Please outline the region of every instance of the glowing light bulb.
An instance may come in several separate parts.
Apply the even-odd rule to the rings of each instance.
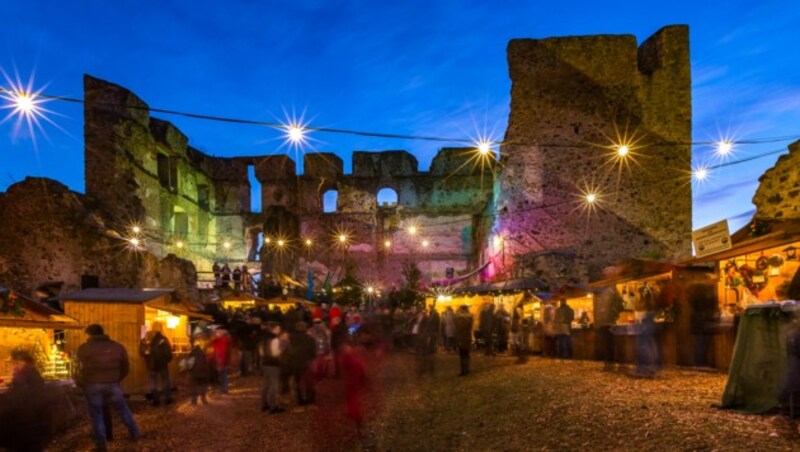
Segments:
[[[477,148],[480,154],[485,155],[486,155],[490,153],[492,149],[491,147],[491,143],[486,141],[482,141],[478,143]]]
[[[305,133],[303,128],[297,125],[289,125],[287,128],[287,135],[289,140],[294,143],[301,143],[304,139],[304,133]]]
[[[139,239],[134,237],[129,240],[130,244],[135,247],[138,247],[140,244],[141,243]]]
[[[139,234],[141,232],[141,228],[138,226],[133,226],[132,228],[132,232],[136,234]]]
[[[223,243],[223,247],[227,249],[230,249],[231,247],[231,243],[228,241],[226,241]]]
[[[630,151],[630,149],[628,145],[619,145],[617,149],[617,153],[620,157],[624,157],[628,155]]]
[[[368,286],[367,289],[367,293],[372,294],[374,293],[374,288],[372,286]]]
[[[29,115],[33,114],[36,109],[36,104],[34,100],[35,96],[30,93],[26,92],[15,92],[10,96],[12,96],[14,107],[16,111],[25,115]]]
[[[726,156],[730,154],[730,153],[733,149],[733,145],[730,141],[724,140],[726,141],[721,141],[717,143],[717,153],[722,156]]]
[[[437,301],[440,302],[444,302],[446,299],[445,295],[438,295],[437,297]]]
[[[184,247],[184,242],[179,240],[175,244],[176,247],[179,248],[179,249]]]
[[[703,167],[699,167],[694,170],[693,175],[697,181],[701,181],[706,180],[709,174],[709,170],[707,168]]]
[[[588,203],[591,204],[595,203],[597,200],[597,195],[593,193],[589,193],[587,194],[586,194],[585,198]]]
[[[312,240],[308,239],[305,240],[305,244],[308,248],[309,247],[312,245]]]
[[[285,241],[281,239],[280,238],[277,242],[277,246],[279,247],[283,247],[285,245]]]
[[[338,237],[339,242],[341,243],[345,243],[347,240],[348,239],[346,235],[342,234],[341,233]]]
[[[431,243],[427,240],[423,240],[422,242],[422,246],[423,248],[427,248],[430,244]]]
[[[408,229],[408,233],[412,235],[414,235],[418,232],[418,228],[417,227],[412,225]]]
[[[264,243],[269,244],[271,243],[271,238],[267,237],[264,239]]]
[[[386,240],[384,243],[384,247],[388,249],[389,248],[391,248],[392,244],[393,243],[389,240]]]

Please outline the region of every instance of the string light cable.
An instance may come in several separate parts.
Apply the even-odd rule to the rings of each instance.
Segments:
[[[552,148],[596,148],[605,146],[589,143],[553,143],[515,142],[478,140],[471,138],[405,134],[350,129],[288,124],[279,122],[221,116],[197,113],[139,105],[126,105],[122,108],[138,110],[210,121],[267,127],[286,132],[293,139],[300,137],[292,134],[311,132],[338,134],[343,134],[366,137],[456,143],[473,145],[484,154],[487,146],[536,146]],[[800,139],[800,135],[785,135],[780,136],[735,140],[679,142],[673,141],[667,141],[643,144],[643,146],[710,146],[731,145],[751,145],[780,142]],[[34,99],[72,103],[85,104],[85,99],[66,96],[52,95],[45,93],[31,93],[0,87],[0,93],[4,93],[9,98],[24,99],[27,105]],[[93,105],[118,108],[118,104],[98,102],[93,102]]]

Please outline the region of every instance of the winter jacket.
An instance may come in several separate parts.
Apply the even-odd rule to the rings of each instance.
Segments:
[[[574,310],[566,304],[562,306],[560,306],[556,309],[554,326],[556,335],[569,335],[571,332],[571,324],[574,319]]]
[[[218,369],[223,369],[229,367],[231,358],[231,338],[226,335],[214,339],[211,344],[214,351],[214,361]]]
[[[147,369],[150,371],[159,371],[167,368],[172,359],[172,349],[168,339],[159,332],[156,332],[154,335],[143,338],[140,343],[140,355],[145,358]]]
[[[310,329],[308,334],[315,340],[316,352],[319,355],[326,355],[330,352],[331,348],[331,340],[330,333],[325,326],[321,324],[316,324]]]
[[[468,312],[458,312],[454,315],[455,337],[459,348],[470,349],[472,344],[473,322],[474,322],[472,314]]]
[[[77,353],[81,366],[81,383],[118,383],[129,374],[129,364],[127,351],[122,345],[112,340],[106,335],[89,336],[88,341],[80,346]]]
[[[444,336],[449,338],[455,336],[455,313],[451,310],[446,310],[442,316],[442,320]]]
[[[283,363],[285,359],[284,354],[286,347],[277,336],[269,332],[267,332],[259,343],[258,350],[260,361],[262,367],[282,367]]]
[[[205,383],[209,381],[210,377],[210,365],[208,359],[208,357],[202,348],[197,345],[195,345],[189,353],[188,358],[193,360],[194,364],[189,371],[189,375],[191,379],[198,383]]]
[[[15,390],[22,389],[40,390],[44,385],[44,381],[40,374],[34,365],[30,363],[26,363],[18,370],[14,372],[11,383],[11,388]]]
[[[299,370],[307,368],[316,357],[316,340],[305,332],[295,332],[290,335],[289,360],[289,364],[292,369]]]

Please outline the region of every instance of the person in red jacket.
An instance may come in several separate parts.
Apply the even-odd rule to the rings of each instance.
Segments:
[[[232,350],[231,340],[230,336],[226,330],[220,328],[215,331],[215,337],[211,344],[213,351],[213,360],[216,366],[217,373],[221,391],[224,395],[229,393],[228,374],[229,373]]]
[[[334,327],[334,318],[342,318],[342,313],[341,308],[337,305],[339,304],[334,303],[330,309],[329,312],[329,328],[333,329]]]

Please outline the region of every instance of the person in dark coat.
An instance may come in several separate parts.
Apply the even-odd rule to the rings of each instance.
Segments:
[[[479,330],[481,338],[483,342],[484,351],[487,356],[495,354],[494,345],[495,321],[495,308],[494,304],[487,304],[481,311],[479,319]]]
[[[418,357],[420,365],[419,370],[419,374],[434,373],[435,356],[441,324],[440,317],[432,304],[424,315],[420,328],[419,335],[419,339],[421,346],[418,351]]]
[[[710,343],[711,335],[710,328],[719,314],[718,300],[715,294],[715,287],[705,284],[695,284],[689,287],[688,292],[689,303],[691,308],[690,329],[690,333],[694,336],[695,342],[695,366],[700,367],[707,366],[707,351]]]
[[[170,342],[163,334],[163,324],[157,321],[152,324],[151,331],[141,340],[140,347],[140,354],[145,360],[147,368],[149,373],[151,402],[154,406],[159,406],[161,399],[160,394],[163,393],[165,403],[168,405],[173,402],[171,391],[171,382],[169,370],[169,364],[172,359],[172,348]],[[158,388],[159,379],[161,382],[161,393]]]
[[[331,350],[333,355],[334,367],[334,378],[338,378],[340,374],[340,361],[339,359],[342,346],[347,342],[348,336],[347,328],[342,320],[341,316],[331,317],[332,326],[331,333]]]
[[[308,328],[305,322],[301,321],[296,324],[294,329],[289,338],[290,344],[288,352],[289,364],[291,375],[295,383],[297,402],[299,406],[303,406],[315,403],[314,379],[311,370],[311,365],[316,357],[316,341],[307,332]]]
[[[54,394],[45,387],[44,381],[36,368],[34,358],[25,350],[13,350],[10,355],[13,368],[13,374],[10,386],[6,392],[0,394],[0,450],[21,451],[43,451],[51,440],[53,420],[53,414]]]
[[[103,327],[95,323],[87,327],[85,331],[89,336],[88,341],[80,346],[77,352],[77,357],[80,364],[80,372],[78,378],[78,384],[82,387],[88,403],[90,417],[97,450],[106,450],[106,433],[103,418],[103,398],[108,395],[127,428],[132,439],[136,442],[140,436],[138,426],[126,402],[119,383],[129,374],[129,364],[127,351],[122,345],[110,339],[104,332]]]
[[[192,405],[197,405],[198,396],[204,405],[209,404],[206,397],[211,375],[211,370],[208,356],[205,351],[207,342],[205,335],[199,334],[193,338],[192,348],[187,358],[191,362],[191,366],[188,370],[188,376]]]
[[[456,313],[454,318],[455,328],[455,339],[458,350],[460,361],[460,371],[459,376],[465,376],[469,374],[470,370],[470,354],[472,343],[473,317],[466,305],[462,305]]]

